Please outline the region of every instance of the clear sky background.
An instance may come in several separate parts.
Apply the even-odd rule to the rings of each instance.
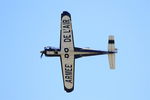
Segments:
[[[150,58],[150,7],[150,0],[1,0],[0,3],[0,100],[150,100]],[[116,56],[116,70],[110,70],[109,67],[107,55],[82,58],[76,60],[75,73],[75,88],[73,92],[68,94],[64,90],[61,69],[59,58],[50,58],[44,57],[40,60],[40,52],[44,46],[52,46],[59,47],[60,31],[60,19],[61,13],[65,10],[71,12],[74,33],[75,47],[90,47],[94,49],[107,50],[108,35],[112,34],[115,35],[116,45],[118,52]]]

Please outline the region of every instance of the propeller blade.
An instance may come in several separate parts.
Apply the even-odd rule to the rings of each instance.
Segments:
[[[44,53],[44,51],[39,52],[41,53],[41,57],[40,55],[41,59]]]

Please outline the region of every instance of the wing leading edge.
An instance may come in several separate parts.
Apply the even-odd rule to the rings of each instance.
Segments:
[[[74,52],[74,46],[73,35],[72,28],[71,19],[71,15],[67,12],[66,11],[62,13],[61,16],[61,28],[60,35],[61,33],[60,37],[61,37],[60,43],[61,53],[60,57],[61,59],[62,73],[63,77],[64,89],[67,91],[65,92],[69,92],[73,91],[74,87],[74,70],[75,60],[73,52]]]

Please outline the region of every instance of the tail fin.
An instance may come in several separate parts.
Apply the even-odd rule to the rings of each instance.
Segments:
[[[115,45],[114,36],[110,35],[112,36],[109,36],[108,45],[108,53],[109,51],[108,57],[109,61],[110,69],[115,69],[115,56],[116,50]]]

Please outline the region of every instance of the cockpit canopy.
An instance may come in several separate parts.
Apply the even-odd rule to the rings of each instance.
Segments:
[[[48,46],[43,48],[46,50],[57,50],[59,48],[51,47],[53,46]]]

